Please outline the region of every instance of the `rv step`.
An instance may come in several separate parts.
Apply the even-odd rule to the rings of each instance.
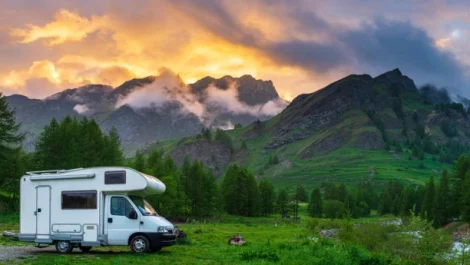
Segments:
[[[40,245],[43,243],[39,243],[34,247],[39,248],[45,248],[49,246],[48,244],[44,245]]]

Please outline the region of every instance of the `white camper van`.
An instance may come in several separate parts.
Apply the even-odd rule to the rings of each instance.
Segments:
[[[71,252],[74,247],[79,247],[81,251],[88,252],[93,246],[116,245],[129,245],[134,252],[159,251],[162,247],[174,245],[176,236],[174,226],[164,218],[158,215],[154,209],[144,199],[147,195],[164,193],[166,186],[156,178],[128,168],[118,167],[97,167],[81,169],[42,171],[29,172],[21,178],[20,221],[19,240],[34,242],[40,247],[45,245],[54,244],[58,252],[63,253]]]

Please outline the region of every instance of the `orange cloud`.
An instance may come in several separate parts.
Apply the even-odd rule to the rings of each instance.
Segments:
[[[62,9],[57,12],[53,21],[43,26],[29,25],[27,29],[16,28],[11,30],[11,35],[21,38],[20,42],[27,43],[42,39],[51,39],[48,45],[57,45],[69,41],[79,41],[86,37],[89,34],[99,29],[104,25],[105,25],[106,17],[100,17],[94,16],[90,19],[88,19],[68,10]]]
[[[73,11],[62,9],[58,11],[51,20],[43,25],[29,25],[23,28],[14,28],[9,34],[21,43],[31,43],[35,45],[45,45],[44,49],[52,49],[58,59],[33,60],[28,69],[14,69],[16,74],[0,74],[0,80],[5,80],[0,85],[7,88],[27,86],[28,80],[45,79],[50,83],[50,88],[44,91],[56,91],[89,83],[100,83],[116,86],[132,78],[159,74],[162,67],[168,68],[177,73],[188,84],[206,76],[220,77],[225,75],[238,76],[250,74],[258,78],[273,80],[281,97],[288,92],[293,96],[301,92],[313,91],[311,73],[295,67],[286,67],[275,62],[261,50],[232,41],[211,31],[175,4],[157,1],[149,6],[140,8],[138,12],[128,14],[127,10],[113,8],[101,16],[85,16]],[[244,26],[258,33],[260,42],[291,37],[296,33],[291,28],[296,26],[287,20],[281,20],[268,12],[256,11],[248,7],[238,6],[243,9],[245,17],[239,21]],[[234,12],[231,16],[242,16]]]

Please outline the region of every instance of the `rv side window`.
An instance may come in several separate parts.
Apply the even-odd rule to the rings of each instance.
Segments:
[[[62,194],[62,209],[97,209],[97,192],[95,191],[63,191]]]
[[[125,184],[126,182],[126,171],[109,171],[105,172],[105,184]]]
[[[123,216],[129,217],[129,214],[133,207],[127,199],[123,197],[112,197],[111,200],[111,213],[112,215]]]

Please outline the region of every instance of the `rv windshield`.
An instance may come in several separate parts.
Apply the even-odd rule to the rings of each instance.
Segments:
[[[129,196],[130,198],[137,207],[143,216],[149,216],[153,215],[154,216],[158,216],[158,215],[152,206],[146,201],[141,197],[135,196]]]

